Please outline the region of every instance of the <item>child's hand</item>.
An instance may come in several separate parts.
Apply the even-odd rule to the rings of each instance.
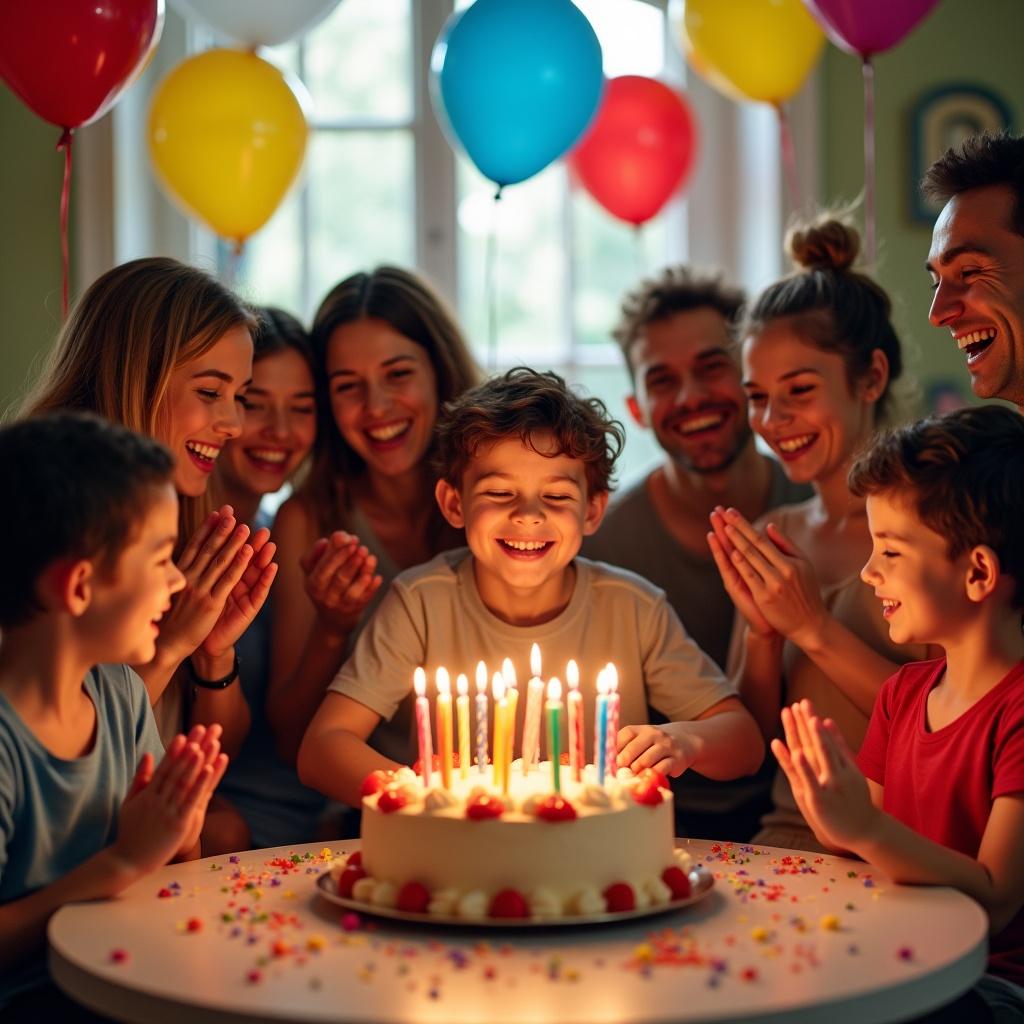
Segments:
[[[733,563],[734,547],[726,532],[725,509],[718,507],[710,514],[712,531],[707,534],[708,544],[727,593],[740,613],[746,621],[751,631],[763,637],[770,637],[777,632],[761,612],[747,584]]]
[[[358,537],[336,530],[329,538],[320,538],[301,562],[306,577],[305,582],[306,591],[315,607],[322,627],[335,634],[346,635],[356,627],[365,608],[382,584],[382,577],[376,574],[377,558],[359,543]]]
[[[799,645],[802,637],[820,628],[828,613],[823,604],[815,571],[807,557],[773,524],[769,524],[765,534],[761,534],[734,508],[724,512],[724,536],[732,546],[728,558],[746,587],[760,616],[771,628]]]
[[[672,777],[680,776],[694,760],[694,756],[685,746],[685,737],[675,738],[660,728],[650,725],[621,727],[617,739],[618,753],[616,761],[617,766],[630,768],[635,774],[650,767]]]
[[[203,769],[209,768],[210,772],[203,788],[199,794],[193,811],[190,826],[180,848],[181,853],[187,852],[193,848],[199,840],[209,803],[226,770],[228,763],[228,756],[221,752],[220,742],[222,727],[215,723],[208,726],[197,724],[191,730],[188,738],[190,742],[198,744],[201,753]]]
[[[233,590],[241,580],[253,556],[254,548],[245,542],[249,535],[249,527],[237,523],[230,506],[224,506],[209,517],[190,539],[178,561],[178,567],[186,578],[185,588],[175,596],[170,610],[163,618],[158,643],[163,647],[174,651],[180,661],[192,654],[207,640],[218,621]]]
[[[203,650],[212,657],[217,657],[231,649],[255,618],[265,602],[279,567],[273,560],[276,550],[276,544],[270,541],[270,531],[262,527],[253,535],[249,545],[253,554],[240,579],[230,590],[219,617],[202,644]]]
[[[190,831],[194,814],[209,785],[214,769],[204,762],[204,754],[199,744],[187,740],[185,736],[178,735],[169,746],[159,766],[154,770],[152,755],[147,753],[141,761],[119,816],[117,837],[111,851],[138,875],[146,874],[166,864],[182,847]]]
[[[815,714],[812,702],[805,700],[782,710],[782,718],[786,741],[772,740],[772,750],[788,778],[799,807],[820,840],[834,847],[854,850],[872,829],[878,813],[872,802],[868,786],[838,728],[830,718],[822,722]]]

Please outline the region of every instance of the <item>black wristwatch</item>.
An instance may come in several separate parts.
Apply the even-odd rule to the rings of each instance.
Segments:
[[[235,651],[233,665],[229,673],[220,679],[208,680],[201,677],[195,671],[190,658],[185,659],[191,682],[198,687],[213,690],[220,690],[225,688],[235,681],[239,677],[240,659]]]

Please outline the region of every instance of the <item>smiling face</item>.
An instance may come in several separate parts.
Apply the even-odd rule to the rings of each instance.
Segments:
[[[852,454],[874,429],[874,408],[886,380],[865,381],[851,392],[844,360],[840,354],[822,350],[806,341],[783,320],[775,320],[743,343],[743,371],[750,426],[762,437],[782,462],[789,479],[804,483],[821,481],[839,472],[845,473]]]
[[[1024,408],[1024,237],[1013,230],[1012,219],[1015,197],[1009,186],[991,186],[972,189],[951,198],[936,220],[927,266],[935,289],[929,316],[932,325],[948,328],[956,343],[965,355],[974,393],[982,398],[1003,398]]]
[[[459,489],[442,479],[436,487],[440,509],[452,526],[465,529],[467,541],[475,560],[476,582],[483,602],[497,614],[528,599],[534,621],[542,621],[549,613],[561,610],[571,595],[573,578],[568,567],[580,549],[582,538],[596,531],[607,503],[607,491],[589,495],[583,461],[558,453],[550,433],[533,435],[534,450],[515,438],[501,440],[481,449],[469,463]]]
[[[388,476],[402,475],[418,467],[430,445],[438,410],[437,379],[426,350],[380,319],[367,318],[345,324],[335,329],[330,336],[327,348],[327,369],[331,407],[335,422],[345,442],[366,464],[370,472]]]
[[[955,559],[950,559],[946,540],[921,521],[911,503],[897,493],[868,495],[866,502],[867,516],[872,538],[872,555],[861,571],[861,578],[874,589],[876,597],[881,601],[891,640],[898,644],[914,643],[947,646],[948,639],[957,635],[973,606],[967,595],[966,586],[972,554],[968,550]]]
[[[130,540],[108,572],[97,571],[93,585],[93,597],[85,614],[84,623],[94,641],[98,660],[135,665],[145,664],[153,659],[159,629],[157,622],[169,608],[171,596],[183,588],[185,579],[172,560],[172,552],[178,531],[178,499],[171,484],[156,489]]]
[[[628,402],[635,421],[653,431],[659,444],[682,469],[699,473],[718,473],[732,464],[750,440],[739,370],[732,354],[733,345],[725,318],[715,309],[705,307],[676,313],[648,324],[628,351],[637,391]]]
[[[211,475],[226,443],[240,435],[242,427],[242,395],[250,380],[252,369],[253,344],[247,327],[240,325],[225,332],[218,341],[203,354],[176,367],[171,375],[164,403],[157,416],[156,437],[169,448],[175,460],[174,485],[179,495],[195,497],[205,493]]]
[[[258,496],[279,490],[295,471],[312,448],[316,431],[316,423],[313,375],[304,358],[293,349],[285,349],[264,357],[254,364],[252,381],[245,393],[245,407],[241,434],[226,447],[218,463],[220,473],[232,488]]]

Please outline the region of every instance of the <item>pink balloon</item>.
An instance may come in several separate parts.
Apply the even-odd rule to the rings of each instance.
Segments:
[[[834,43],[841,48],[867,59],[896,45],[925,18],[937,4],[939,0],[804,0],[805,5]]]

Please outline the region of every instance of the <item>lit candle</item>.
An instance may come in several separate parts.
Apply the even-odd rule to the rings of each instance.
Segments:
[[[561,682],[556,678],[552,678],[548,684],[546,705],[548,725],[548,746],[551,759],[553,788],[555,793],[560,793],[560,716],[562,708],[561,693]]]
[[[472,757],[470,746],[470,710],[468,692],[469,685],[467,675],[460,673],[457,679],[457,689],[458,695],[456,701],[457,710],[460,777],[464,780],[468,778],[469,765]]]
[[[508,704],[505,695],[505,686],[503,678],[500,672],[495,672],[492,679],[492,697],[495,706],[494,727],[492,746],[492,759],[494,767],[493,781],[495,786],[500,788],[503,783],[502,777],[505,764],[504,749],[507,730],[506,716]]]
[[[607,738],[607,717],[608,709],[607,686],[604,668],[598,674],[596,686],[597,690],[594,741],[594,752],[597,774],[597,781],[599,785],[604,785],[606,772]]]
[[[476,739],[477,761],[478,770],[481,775],[486,771],[487,757],[488,711],[487,680],[487,670],[485,662],[481,661],[477,663],[476,674]]]
[[[437,691],[436,708],[438,739],[440,751],[440,764],[443,787],[447,790],[451,789],[453,762],[453,732],[452,701],[449,672],[443,667],[439,667],[436,672],[436,685]]]
[[[541,669],[541,658],[539,646],[535,643],[531,647],[530,659],[531,675],[528,684],[528,690],[524,721],[524,728],[521,752],[524,776],[528,772],[539,756],[540,731],[544,696],[544,685],[540,677]]]
[[[517,729],[517,714],[518,698],[517,677],[513,664],[509,658],[505,658],[502,665],[502,676],[506,686],[505,695],[508,706],[506,713],[506,729],[503,774],[502,778],[503,790],[507,794],[511,776],[511,766]]]
[[[506,687],[517,688],[517,675],[513,663],[510,658],[506,657],[502,663],[501,671]]]
[[[417,667],[414,672],[414,688],[417,695],[415,704],[419,753],[422,779],[424,787],[429,789],[431,782],[433,753],[431,735],[429,703],[425,695],[426,689],[426,674],[422,667]]]
[[[569,756],[574,781],[578,782],[582,781],[582,770],[585,762],[584,743],[584,720],[582,698],[579,688],[579,671],[576,661],[570,658],[567,667],[567,679],[568,691],[566,700]]]
[[[607,750],[607,761],[608,771],[613,777],[617,771],[617,737],[619,729],[620,698],[618,692],[618,683],[617,670],[613,664],[609,663],[605,668],[605,674],[607,682],[608,695]]]

